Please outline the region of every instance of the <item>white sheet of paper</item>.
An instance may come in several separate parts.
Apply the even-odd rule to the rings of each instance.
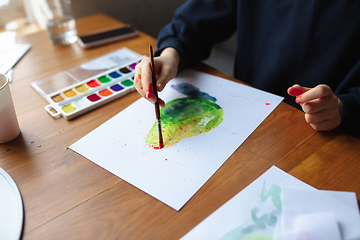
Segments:
[[[0,73],[6,74],[23,56],[30,48],[32,46],[29,44],[14,44],[5,49],[0,50]]]
[[[342,240],[339,229],[339,227],[333,212],[327,212],[323,213],[319,213],[299,215],[295,217],[295,236],[294,240]],[[289,240],[291,239],[286,238]]]
[[[81,68],[87,70],[104,70],[112,68],[123,64],[141,56],[141,55],[129,49],[124,47],[119,50],[112,52],[111,53],[95,59],[87,62],[80,65]]]
[[[297,179],[274,166],[273,166],[253,182],[213,213],[180,239],[183,240],[196,240],[200,239],[215,240],[233,240],[237,239],[266,240],[272,240],[274,228],[281,211],[281,194],[281,189],[285,187],[290,187],[300,189],[313,189],[312,187]],[[280,206],[276,207],[277,202]]]
[[[140,99],[72,145],[71,149],[80,154],[176,210],[180,210],[184,205],[217,170],[275,108],[284,98],[218,77],[192,70],[186,70],[173,79],[159,95],[163,99],[167,101],[185,96],[168,86],[181,83],[189,83],[212,96],[217,98],[217,104],[222,107],[224,114],[222,123],[210,132],[183,139],[173,146],[159,150],[152,149],[145,142],[145,138],[155,121],[155,112],[153,104],[144,99]]]
[[[15,45],[16,41],[16,32],[12,31],[8,31],[0,33],[0,51],[4,50],[5,49],[10,47],[11,46]]]
[[[326,191],[322,190],[315,191],[309,190],[287,189],[283,189],[283,213],[279,222],[279,226],[277,226],[275,239],[281,240],[284,239],[291,239],[287,237],[294,233],[294,222],[297,215],[307,214],[329,212],[333,212],[340,227],[340,231],[342,234],[342,239],[347,240],[356,240],[360,239],[360,218],[359,209],[355,192]]]

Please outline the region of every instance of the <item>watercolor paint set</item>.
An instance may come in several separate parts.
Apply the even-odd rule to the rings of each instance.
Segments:
[[[135,66],[144,57],[126,48],[106,55],[47,78],[31,83],[32,87],[50,104],[44,107],[48,113],[55,118],[62,116],[66,119],[69,120],[123,96],[135,90],[134,83]]]

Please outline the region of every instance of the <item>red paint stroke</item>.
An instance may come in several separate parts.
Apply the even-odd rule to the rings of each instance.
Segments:
[[[141,74],[138,74],[135,81],[138,86],[140,86],[140,89],[143,89],[143,87],[141,83]]]
[[[269,103],[264,103],[267,105],[272,105]]]
[[[152,84],[151,82],[149,85],[148,91],[147,89],[146,93],[146,97],[148,98],[152,98],[153,97]]]
[[[159,142],[159,146],[154,145],[150,147],[153,147],[153,149],[162,149],[164,147],[163,142]]]

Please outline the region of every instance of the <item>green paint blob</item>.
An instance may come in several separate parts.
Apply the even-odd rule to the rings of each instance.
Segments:
[[[132,81],[129,79],[122,81],[121,84],[127,87],[129,87],[133,85],[134,85],[133,81]]]
[[[266,181],[266,179],[263,184],[263,187],[261,191],[260,197],[262,202],[265,202],[268,197],[271,196],[272,201],[274,205],[277,209],[281,211],[282,209],[281,192],[281,188],[277,185],[272,185],[272,186],[268,192],[266,192],[266,186],[265,188]]]
[[[221,123],[223,119],[223,110],[219,105],[208,99],[202,98],[184,97],[186,98],[180,98],[167,102],[164,108],[160,109],[160,114],[162,126],[164,148],[169,147],[177,143],[182,139],[194,136],[211,131]],[[145,140],[150,147],[158,147],[158,134],[156,122],[150,130]]]
[[[106,83],[111,81],[112,80],[108,77],[106,76],[102,76],[98,78],[99,81],[103,83]]]
[[[256,226],[258,225],[250,225],[250,226],[243,228],[245,227],[240,226],[224,235],[220,240],[272,240],[273,238],[274,237],[270,234],[260,233],[256,232],[261,230]]]
[[[256,216],[259,211],[259,207],[256,207],[252,209],[251,214],[253,220],[257,227],[257,228],[261,229],[265,229],[267,224],[269,227],[274,227],[277,221],[277,219],[276,215],[272,213],[262,215],[259,219],[257,216]]]
[[[257,216],[260,210],[261,209],[257,206],[251,209],[251,217],[253,222],[251,225],[244,227],[245,226],[240,226],[232,230],[224,235],[221,239],[222,240],[272,240],[273,236],[265,233],[261,233],[261,231],[266,231],[267,228],[274,228],[276,224],[277,220],[277,213],[273,211],[269,213],[265,213],[260,217]],[[263,203],[271,196],[272,202],[277,209],[281,211],[282,207],[281,196],[281,188],[277,185],[273,184],[268,192],[266,186],[266,179],[261,190],[260,197],[261,203]]]

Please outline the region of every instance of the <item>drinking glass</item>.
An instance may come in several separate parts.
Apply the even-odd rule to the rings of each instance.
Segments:
[[[55,44],[63,45],[67,45],[76,42],[78,38],[76,27],[75,20],[73,16],[71,0],[46,0],[42,6],[41,9],[44,15],[46,21],[47,31],[51,41]]]

